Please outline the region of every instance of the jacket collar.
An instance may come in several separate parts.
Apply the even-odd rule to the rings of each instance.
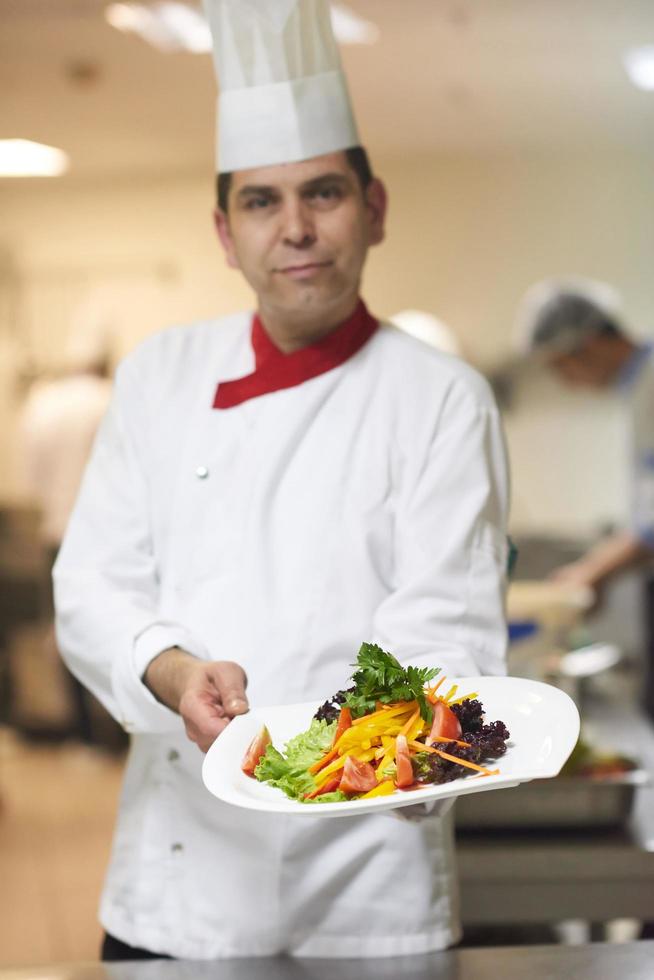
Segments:
[[[377,329],[378,321],[370,315],[363,301],[359,301],[352,315],[328,335],[313,343],[292,353],[286,354],[279,350],[270,338],[257,314],[252,318],[251,341],[255,357],[255,370],[250,374],[237,379],[219,382],[213,404],[213,409],[227,409],[254,398],[283,389],[293,387],[327,372],[341,365],[361,349]]]

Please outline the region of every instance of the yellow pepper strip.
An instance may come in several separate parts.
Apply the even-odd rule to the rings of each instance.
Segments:
[[[377,720],[366,726],[352,727],[343,734],[335,746],[340,755],[356,746],[360,746],[363,742],[381,737],[383,735],[398,734],[410,715],[405,714],[387,719]]]
[[[322,785],[327,782],[334,773],[344,766],[345,762],[346,756],[341,756],[334,762],[319,772],[314,778],[317,787]]]
[[[413,711],[416,705],[416,701],[398,702],[393,704],[385,705],[380,709],[374,712],[353,720],[352,727],[367,723],[374,719],[378,719],[382,717],[387,718],[391,715],[401,714],[409,710]]]
[[[381,738],[381,746],[376,750],[375,759],[381,759],[387,754],[391,755],[394,759],[395,749],[395,739],[384,734]]]
[[[478,697],[478,692],[473,692],[461,696],[457,698],[450,701],[450,705],[454,704],[458,704],[462,702],[467,699],[474,699]]]
[[[393,746],[389,749],[381,760],[377,768],[376,773],[378,781],[379,782],[386,778],[385,773],[388,767],[392,764],[394,764],[395,756],[395,745],[393,742]]]
[[[359,799],[368,799],[392,794],[396,788],[391,780],[384,780],[371,790],[359,797]]]
[[[374,757],[376,749],[373,748],[366,751],[351,751],[346,753],[319,772],[315,778],[317,786],[321,785],[328,780],[330,776],[344,766],[347,756],[352,755],[360,761],[370,762]]]
[[[406,736],[409,731],[414,725],[417,720],[420,716],[420,710],[418,706],[406,722],[402,727],[399,734]]]
[[[424,722],[420,714],[412,726],[411,726],[406,734],[408,741],[417,739],[420,734],[428,731],[428,727],[424,725]]]
[[[449,703],[451,698],[455,695],[458,689],[458,685],[454,684],[449,690],[447,694],[443,696],[442,700]]]

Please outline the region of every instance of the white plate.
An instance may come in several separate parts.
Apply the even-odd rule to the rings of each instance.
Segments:
[[[386,810],[418,803],[513,786],[526,781],[557,776],[578,739],[580,724],[579,713],[572,699],[558,688],[532,680],[513,677],[474,677],[456,680],[460,693],[477,692],[485,710],[485,721],[503,720],[511,733],[506,754],[489,767],[501,770],[498,775],[486,776],[468,775],[444,784],[411,791],[396,791],[392,796],[319,804],[305,804],[287,798],[282,791],[243,774],[240,765],[248,745],[265,723],[275,746],[282,752],[288,740],[307,729],[320,702],[252,709],[247,715],[236,717],[212,745],[205,757],[202,773],[204,784],[211,793],[226,803],[264,812],[329,817],[345,816]]]

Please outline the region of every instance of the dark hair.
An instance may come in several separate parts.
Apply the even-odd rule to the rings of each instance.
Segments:
[[[361,187],[364,192],[372,180],[373,176],[367,152],[362,146],[356,146],[344,150],[348,163],[357,176]],[[218,174],[216,184],[218,206],[223,212],[227,212],[229,194],[232,176],[232,172],[223,172]]]
[[[623,332],[619,323],[598,305],[584,296],[569,292],[561,292],[552,298],[540,312],[533,330],[533,344],[535,349],[549,347],[564,337],[569,341],[567,345],[572,349],[580,346],[588,336],[623,336]]]

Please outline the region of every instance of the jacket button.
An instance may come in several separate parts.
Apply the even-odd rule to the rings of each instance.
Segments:
[[[176,842],[171,845],[171,850],[173,853],[182,852],[184,848],[182,843]]]
[[[209,471],[207,467],[203,466],[198,466],[195,471],[196,477],[200,479],[206,479],[209,475]]]
[[[176,762],[179,758],[179,753],[176,749],[171,749],[168,753],[167,758],[169,762]]]

